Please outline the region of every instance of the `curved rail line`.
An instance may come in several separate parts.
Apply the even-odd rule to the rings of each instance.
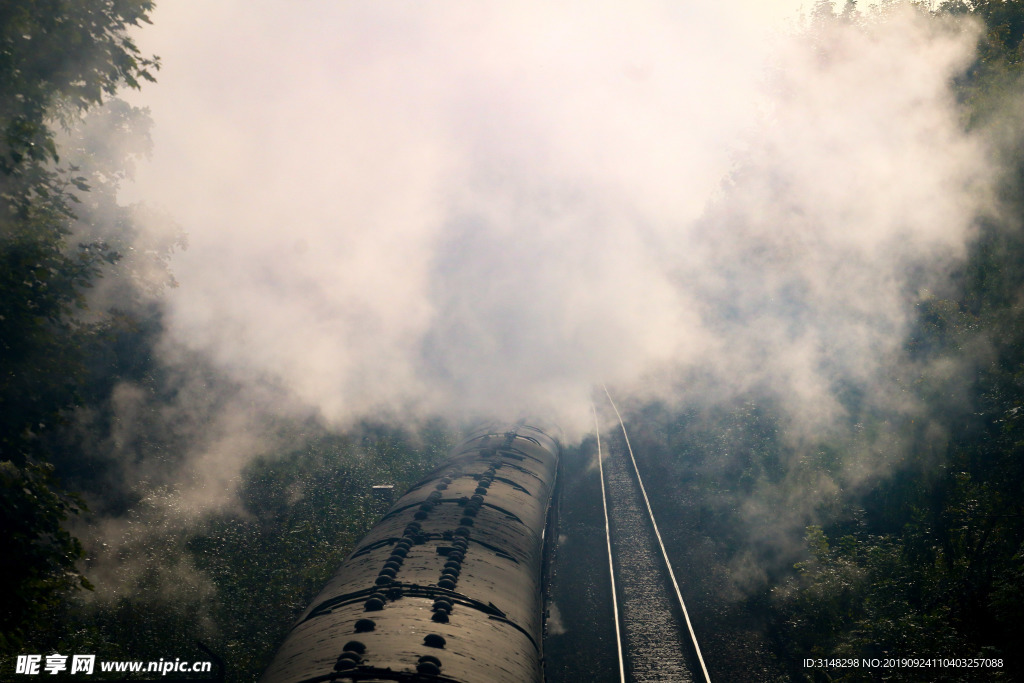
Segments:
[[[663,560],[675,592],[675,596],[682,611],[693,648],[702,671],[705,682],[710,683],[710,677],[706,666],[684,601],[650,504],[648,496],[633,453],[622,417],[606,386],[602,385],[606,396],[617,417],[632,465]],[[616,625],[616,636],[618,645],[620,673],[621,680],[625,681],[624,664],[614,574],[614,568],[607,498],[605,489],[600,440],[600,430],[597,421],[596,408],[591,407],[594,411],[595,426],[598,430],[598,456],[602,495],[604,507],[606,535],[608,547],[611,578],[612,596]]]

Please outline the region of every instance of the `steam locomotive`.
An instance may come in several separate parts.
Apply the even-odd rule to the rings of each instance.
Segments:
[[[295,625],[262,678],[262,683],[314,683],[324,681],[385,681],[498,682],[519,683],[543,680],[542,649],[544,602],[542,593],[545,535],[558,468],[560,447],[557,441],[539,428],[520,423],[507,428],[478,430],[453,450],[451,459],[410,489],[362,540]]]

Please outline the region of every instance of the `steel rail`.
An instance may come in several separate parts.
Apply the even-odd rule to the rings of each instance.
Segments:
[[[611,539],[607,498],[605,488],[602,462],[603,458],[600,436],[600,429],[594,404],[592,402],[592,410],[594,417],[597,441],[599,472],[600,477],[603,508],[611,587],[612,602],[614,617],[620,679],[621,683],[626,681],[624,666],[624,660],[615,582],[615,572]]]
[[[662,555],[674,588],[679,603],[681,607],[692,642],[706,682],[710,683],[710,678],[702,656],[696,636],[684,601],[663,542],[631,447],[622,417],[606,386],[602,384],[605,393],[618,419],[633,466]],[[602,474],[602,493],[604,488]],[[606,527],[607,525],[607,510],[606,512]],[[609,539],[609,553],[610,551],[610,536]]]

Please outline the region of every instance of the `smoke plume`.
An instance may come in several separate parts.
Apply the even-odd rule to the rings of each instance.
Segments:
[[[901,4],[859,21],[813,21],[804,31],[785,30],[762,2],[546,3],[248,2],[162,3],[139,43],[164,59],[159,83],[139,95],[154,112],[154,154],[129,193],[172,214],[189,234],[189,248],[171,262],[179,286],[166,297],[165,362],[180,369],[199,356],[240,388],[217,417],[185,420],[194,429],[214,427],[190,446],[189,461],[208,488],[188,494],[200,507],[224,500],[247,458],[271,450],[258,429],[264,414],[313,416],[328,427],[342,429],[362,418],[536,414],[560,423],[571,437],[589,430],[592,389],[603,381],[620,393],[678,399],[680,377],[703,377],[693,394],[720,399],[763,388],[783,402],[793,443],[843,417],[841,390],[851,385],[904,411],[886,380],[918,300],[941,288],[964,253],[978,215],[987,210],[990,175],[982,140],[964,132],[950,82],[971,60],[978,33],[972,23],[942,23]]]

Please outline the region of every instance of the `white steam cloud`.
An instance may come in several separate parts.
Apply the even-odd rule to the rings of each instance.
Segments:
[[[869,381],[899,346],[919,287],[935,286],[960,255],[985,201],[986,168],[981,142],[965,135],[948,85],[971,57],[977,33],[968,25],[940,25],[909,9],[892,11],[885,22],[820,27],[814,40],[773,31],[760,2],[533,3],[261,2],[165,3],[139,42],[165,60],[159,84],[140,95],[154,111],[155,160],[140,171],[136,194],[172,212],[189,233],[190,248],[172,266],[180,285],[169,297],[170,346],[184,346],[211,359],[239,382],[278,387],[283,398],[341,427],[365,415],[544,414],[572,430],[587,428],[591,390],[601,380],[630,390],[656,391],[661,378],[695,367],[717,379],[725,392],[769,384],[813,423],[835,417],[837,380]]]

